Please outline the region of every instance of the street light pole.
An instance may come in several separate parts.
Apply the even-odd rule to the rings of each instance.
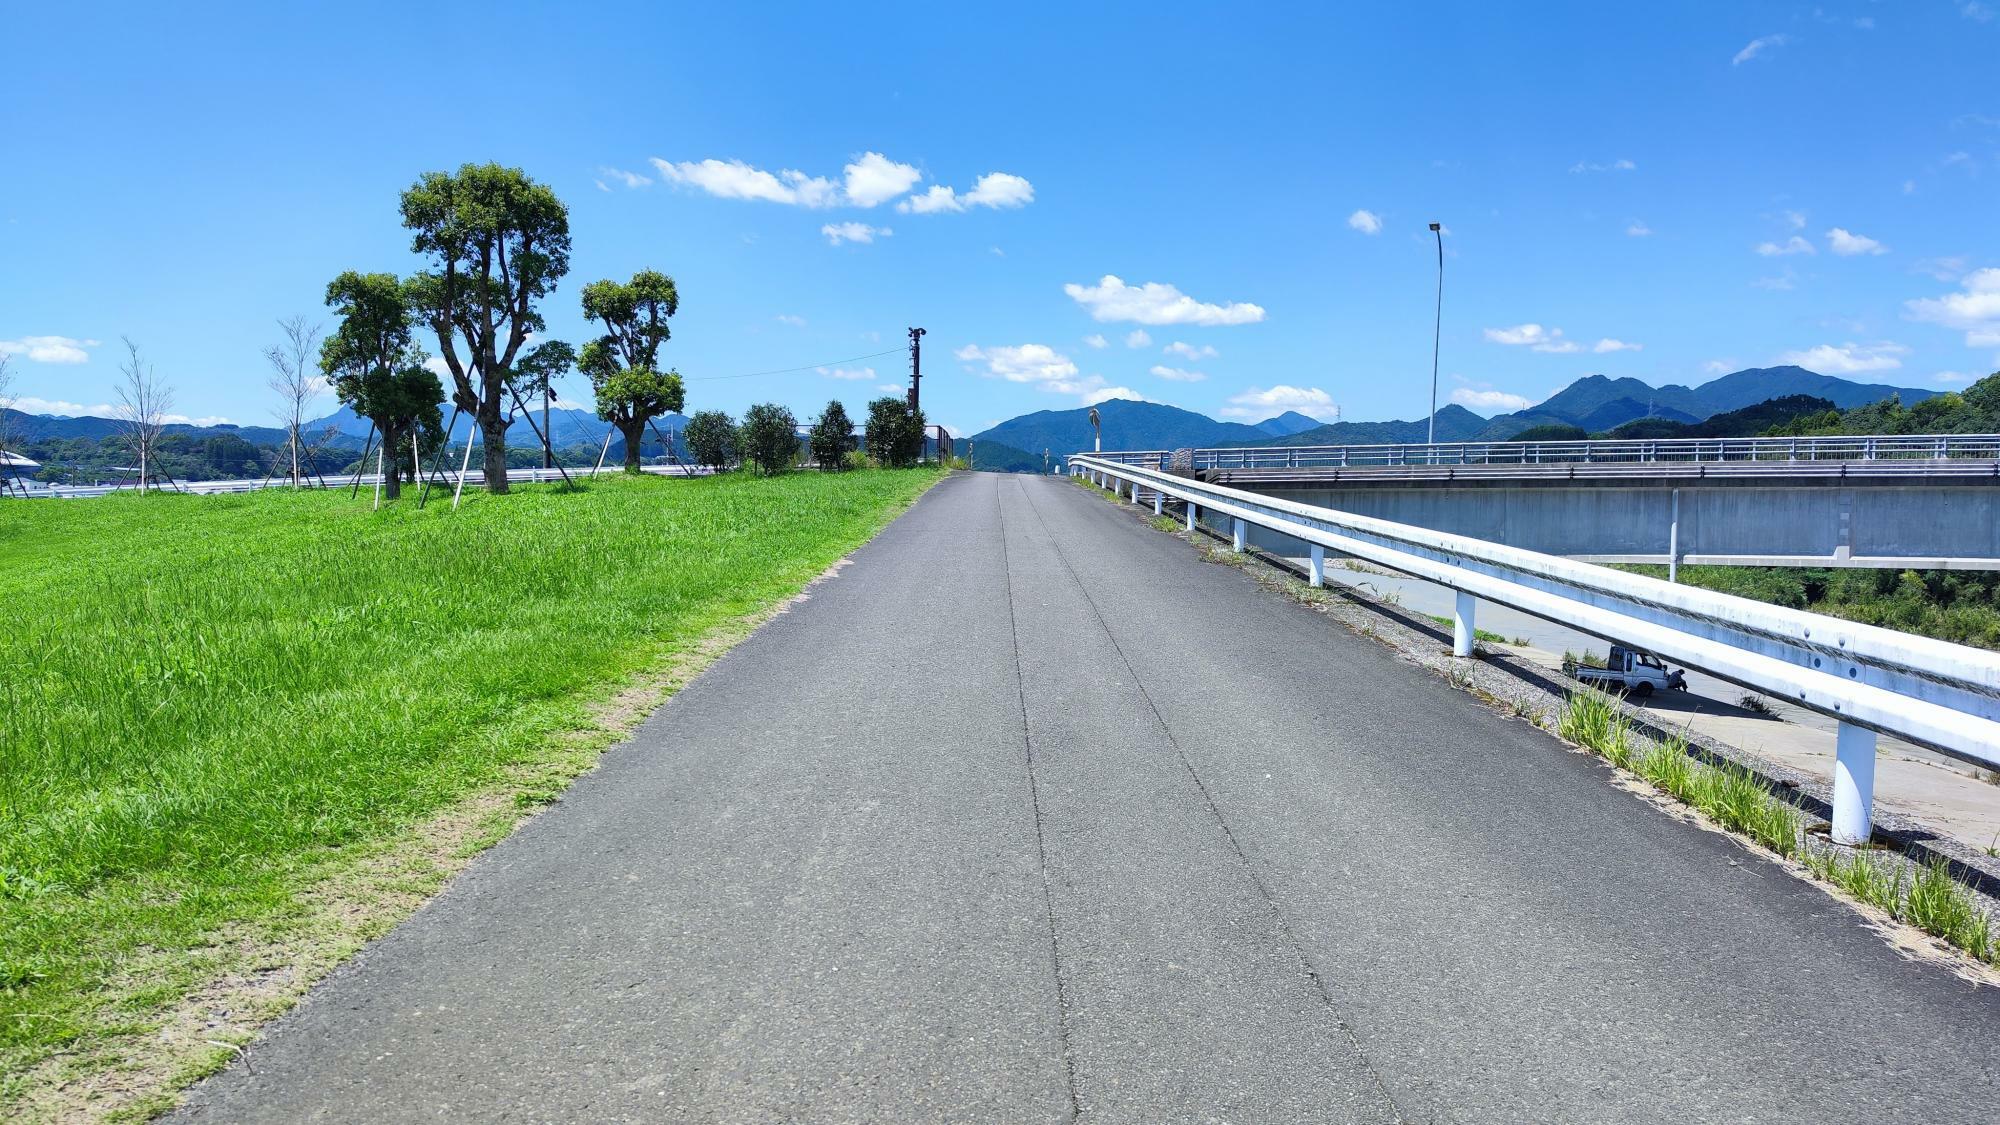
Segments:
[[[1439,357],[1439,347],[1441,339],[1441,318],[1443,267],[1441,224],[1433,221],[1428,228],[1435,236],[1437,244],[1438,274],[1436,309],[1434,324],[1433,377],[1431,389],[1431,401],[1427,445],[1435,446],[1435,418],[1437,411],[1437,400]],[[1434,448],[1428,451],[1434,458]]]

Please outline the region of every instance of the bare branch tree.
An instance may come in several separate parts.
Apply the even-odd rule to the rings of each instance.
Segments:
[[[13,422],[7,415],[15,406],[15,398],[12,390],[14,377],[11,368],[11,356],[5,353],[0,353],[0,452],[10,452],[13,441]]]
[[[173,388],[160,382],[152,365],[144,362],[138,345],[128,338],[122,338],[129,358],[119,367],[124,380],[117,388],[117,419],[128,445],[138,456],[141,495],[147,490],[157,446],[173,404]]]
[[[318,371],[318,348],[321,332],[319,324],[309,324],[302,315],[278,321],[284,339],[278,344],[267,348],[264,354],[273,372],[266,385],[279,396],[280,404],[275,413],[287,431],[287,453],[290,462],[289,477],[295,487],[302,483],[302,427],[309,404],[323,392],[325,384]]]

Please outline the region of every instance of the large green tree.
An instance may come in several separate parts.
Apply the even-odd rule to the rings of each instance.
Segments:
[[[400,495],[400,477],[415,470],[414,450],[421,447],[435,454],[442,440],[439,405],[444,393],[438,377],[423,366],[424,355],[413,341],[416,319],[408,304],[403,284],[392,274],[347,272],[338,276],[327,288],[326,302],[338,318],[337,328],[322,341],[319,364],[340,401],[374,423],[389,454],[384,489],[391,500]]]
[[[743,458],[763,475],[774,476],[787,471],[798,456],[799,448],[796,419],[788,409],[772,402],[752,405],[746,412],[739,434],[739,442]]]
[[[698,465],[706,466],[718,472],[727,469],[737,454],[737,427],[728,414],[721,411],[708,410],[697,412],[690,417],[683,435],[690,454]]]
[[[683,409],[685,398],[684,383],[677,371],[659,371],[658,350],[671,336],[667,320],[677,312],[678,296],[673,278],[652,270],[641,270],[625,283],[604,279],[585,286],[582,293],[583,315],[603,325],[605,334],[585,344],[578,365],[592,383],[599,417],[612,423],[624,437],[626,472],[640,472],[640,450],[645,428],[654,418]]]
[[[413,250],[429,259],[431,267],[405,283],[412,307],[437,337],[439,350],[452,379],[454,403],[476,419],[483,435],[483,469],[489,493],[507,492],[506,424],[516,361],[529,336],[545,328],[537,304],[569,270],[570,238],[566,208],[553,192],[518,169],[492,164],[466,164],[455,173],[428,172],[400,198],[403,223],[413,234]]]

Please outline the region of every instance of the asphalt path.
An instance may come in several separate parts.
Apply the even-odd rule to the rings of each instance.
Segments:
[[[959,473],[935,489],[829,579],[686,687],[556,805],[481,858],[428,907],[330,977],[228,1070],[195,1088],[185,1120],[828,1121],[1992,1121],[2000,1096],[2000,994],[1895,952],[1852,911],[1721,836],[1665,816],[1612,785],[1604,767],[1320,618],[1057,478]]]

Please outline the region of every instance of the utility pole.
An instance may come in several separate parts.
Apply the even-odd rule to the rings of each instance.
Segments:
[[[908,409],[914,414],[920,407],[919,387],[921,375],[920,366],[921,339],[926,333],[926,329],[919,327],[908,328],[911,370],[910,385],[907,400]]]
[[[1438,370],[1439,345],[1441,340],[1441,309],[1444,260],[1442,254],[1441,223],[1431,222],[1428,229],[1436,236],[1437,246],[1438,274],[1436,313],[1434,328],[1433,378],[1431,392],[1431,405],[1427,445],[1435,446],[1435,418],[1437,410]],[[1434,449],[1427,452],[1434,456]]]

